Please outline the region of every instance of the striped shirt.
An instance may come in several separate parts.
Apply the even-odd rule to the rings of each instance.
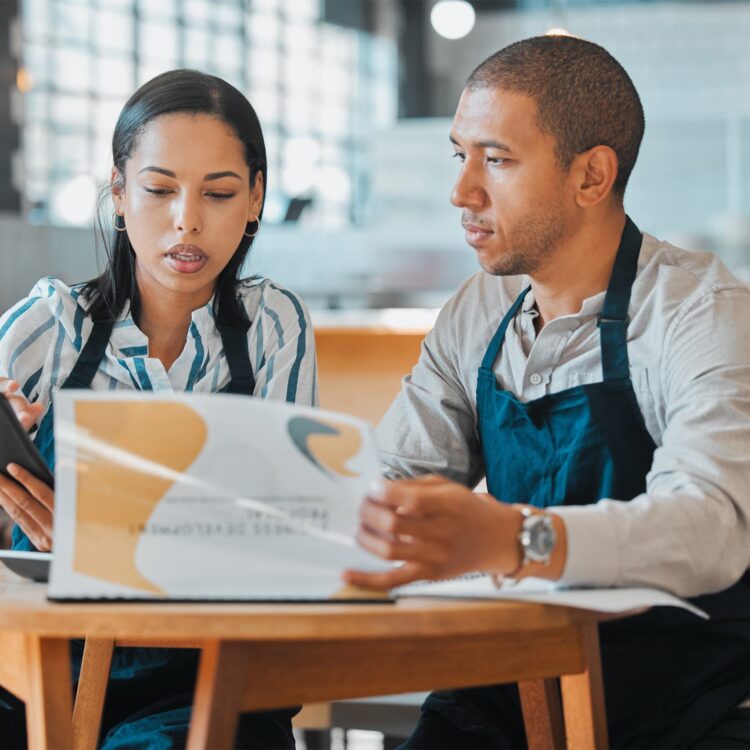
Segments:
[[[51,404],[54,391],[62,385],[72,370],[94,325],[86,312],[88,303],[81,295],[81,285],[71,287],[52,277],[39,280],[28,296],[0,317],[0,376],[16,379],[28,401],[44,403],[46,413]],[[314,338],[307,310],[301,300],[292,293],[267,279],[257,278],[243,281],[237,287],[251,323],[248,335],[250,358],[256,382],[255,395],[264,398],[310,405],[318,403]],[[106,352],[92,383],[93,390],[131,390],[216,392],[226,386],[231,379],[219,332],[215,323],[211,301],[193,312],[184,349],[168,371],[159,359],[148,357],[148,339],[135,323],[128,308],[116,322]]]

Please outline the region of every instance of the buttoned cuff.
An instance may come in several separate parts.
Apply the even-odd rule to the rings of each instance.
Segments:
[[[567,534],[567,557],[562,575],[559,582],[571,585],[581,585],[607,587],[619,585],[620,573],[620,549],[614,519],[598,505],[586,506],[560,506],[546,509],[548,512],[556,514],[564,521]]]

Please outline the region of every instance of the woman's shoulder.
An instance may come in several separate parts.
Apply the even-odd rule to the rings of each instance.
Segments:
[[[292,291],[272,280],[264,277],[251,277],[240,281],[238,285],[238,291],[251,321],[255,321],[259,317],[269,317],[275,321],[281,322],[284,328],[295,323],[304,328],[309,325],[309,315],[305,304],[301,297]]]
[[[35,283],[29,293],[0,317],[0,329],[4,335],[15,325],[21,323],[37,322],[43,324],[48,321],[52,324],[56,321],[66,321],[75,317],[76,311],[80,310],[79,315],[85,313],[86,302],[82,295],[83,284],[70,286],[58,278],[52,277],[44,277]]]

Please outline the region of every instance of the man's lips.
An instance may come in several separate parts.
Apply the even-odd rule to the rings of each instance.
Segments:
[[[481,242],[491,237],[495,233],[486,227],[468,223],[461,224],[466,232],[466,239],[469,244],[473,245]]]

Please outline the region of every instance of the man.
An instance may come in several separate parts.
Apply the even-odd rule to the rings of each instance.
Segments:
[[[359,542],[378,556],[406,562],[387,573],[347,572],[349,583],[381,588],[479,570],[518,579],[531,575],[582,585],[659,587],[690,598],[712,615],[707,623],[681,610],[662,608],[600,628],[610,739],[615,747],[750,747],[750,710],[740,706],[750,693],[750,543],[750,292],[710,254],[687,253],[641,232],[625,214],[623,198],[644,131],[643,111],[636,90],[622,67],[601,47],[573,37],[541,37],[518,42],[489,57],[472,74],[460,99],[450,135],[460,167],[452,198],[483,271],[469,279],[443,309],[414,370],[379,427],[379,441],[392,481],[374,490],[363,506]],[[525,742],[517,692],[510,686],[432,693],[408,746],[413,748],[518,747]],[[489,495],[470,491],[485,474]]]

